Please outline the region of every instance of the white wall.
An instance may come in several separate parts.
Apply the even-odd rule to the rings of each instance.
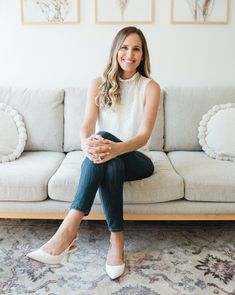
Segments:
[[[112,40],[117,31],[125,25],[96,25],[94,19],[94,0],[80,0],[80,25],[22,25],[20,18],[20,0],[0,0],[0,85],[31,87],[50,87],[87,86],[91,79],[101,74],[106,61]],[[143,25],[137,25],[145,33],[149,46],[152,68],[152,77],[159,82],[161,86],[172,85],[235,85],[235,7],[234,0],[230,0],[230,20],[228,25],[176,25],[170,24],[170,0],[155,0],[155,24]]]

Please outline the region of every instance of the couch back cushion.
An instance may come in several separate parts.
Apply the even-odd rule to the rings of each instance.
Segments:
[[[225,87],[165,87],[164,91],[165,93],[164,103],[165,115],[165,144],[164,149],[165,151],[184,150],[193,150],[197,151],[201,149],[198,138],[198,127],[203,115],[211,108],[215,105],[230,102],[235,102],[235,87],[229,86],[228,87],[224,86]]]
[[[76,150],[81,150],[80,133],[80,129],[84,116],[85,108],[86,104],[86,100],[87,88],[71,87],[69,88],[65,88],[64,111],[64,152],[68,152]]]
[[[67,152],[78,150],[81,150],[80,133],[80,129],[84,116],[86,101],[87,88],[75,88],[69,87],[71,88],[65,88],[64,113],[64,151]],[[150,150],[163,150],[163,133],[164,127],[163,122],[164,124],[163,111],[163,93],[162,93],[159,107],[158,114],[154,129],[152,135],[150,145]]]
[[[163,150],[164,142],[164,112],[163,108],[164,102],[164,93],[165,92],[161,91],[160,102],[158,109],[157,117],[154,128],[152,132],[150,144],[149,148],[151,149],[149,150],[156,150],[161,151]]]
[[[33,89],[10,87],[0,87],[0,101],[12,106],[14,108],[23,116],[27,132],[27,140],[25,148],[26,151],[33,151],[37,150],[46,151],[56,151],[60,152],[63,151],[63,109],[64,91],[61,89]]]

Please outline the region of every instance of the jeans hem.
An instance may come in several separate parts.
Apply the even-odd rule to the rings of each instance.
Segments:
[[[109,228],[109,231],[112,232],[121,232],[125,229],[122,228],[118,229],[113,229]]]
[[[79,211],[83,213],[84,213],[85,216],[88,216],[89,214],[90,213],[85,210],[81,208],[72,206],[71,205],[70,209],[75,209],[73,210]]]

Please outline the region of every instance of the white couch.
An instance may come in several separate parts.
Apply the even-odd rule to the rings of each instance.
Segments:
[[[230,102],[235,102],[235,87],[166,87],[162,92],[157,121],[153,133],[151,143],[151,153],[155,161],[155,174],[147,179],[124,183],[124,218],[128,220],[186,220],[193,219],[222,220],[226,219],[235,220],[235,162],[217,160],[210,158],[202,151],[198,141],[198,126],[202,117],[213,105]],[[79,181],[80,168],[84,155],[80,148],[79,129],[83,118],[86,96],[86,89],[82,88],[50,89],[28,89],[5,87],[0,87],[0,101],[12,106],[23,116],[27,131],[28,139],[23,154],[15,161],[0,164],[0,218],[39,218],[60,219],[64,217],[74,195]],[[87,219],[104,219],[98,195],[97,196],[91,212]]]

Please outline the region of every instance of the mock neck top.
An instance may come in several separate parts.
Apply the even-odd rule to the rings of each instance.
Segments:
[[[141,76],[139,72],[136,72],[131,78],[127,79],[121,79],[123,78],[119,77],[119,85],[120,83],[125,86],[126,86],[130,84]]]
[[[145,99],[145,93],[147,84],[152,80],[143,76],[138,72],[128,79],[119,78],[119,83],[121,98],[121,104],[116,106],[115,110],[105,107],[100,107],[99,110],[96,127],[96,132],[101,131],[106,131],[114,135],[124,142],[136,136],[143,118]],[[148,148],[150,139],[147,144],[139,149],[138,150],[146,155],[150,157]]]

